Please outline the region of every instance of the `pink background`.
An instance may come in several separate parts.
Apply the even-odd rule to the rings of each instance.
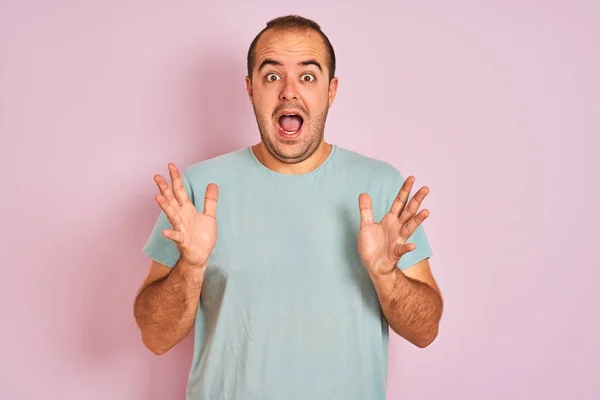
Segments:
[[[340,89],[325,132],[329,141],[388,161],[433,190],[425,205],[432,211],[426,226],[434,251],[433,268],[445,295],[446,310],[438,340],[427,349],[418,349],[398,339],[392,339],[389,399],[600,399],[599,299],[596,281],[600,277],[598,249],[598,147],[600,99],[600,7],[598,1],[464,1],[336,2],[334,8],[290,1],[216,2],[187,1],[57,2],[11,1],[0,2],[0,92],[2,252],[0,399],[183,399],[192,348],[189,339],[165,355],[157,357],[142,346],[132,315],[132,300],[150,262],[139,252],[157,216],[153,173],[166,173],[169,160],[184,165],[256,142],[259,136],[244,89],[245,55],[251,39],[271,17],[296,12],[317,19],[329,35],[338,53]]]

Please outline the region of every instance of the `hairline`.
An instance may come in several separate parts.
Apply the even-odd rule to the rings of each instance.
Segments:
[[[325,49],[326,61],[325,65],[328,71],[330,81],[335,77],[335,67],[333,59],[334,55],[330,52],[334,52],[333,47],[324,33],[313,27],[293,25],[288,26],[268,26],[262,29],[256,36],[251,44],[248,55],[251,56],[248,67],[247,74],[249,78],[253,78],[253,73],[256,66],[256,51],[259,41],[267,31],[272,31],[280,33],[308,33],[312,32],[318,34]],[[331,45],[331,51],[329,48]]]

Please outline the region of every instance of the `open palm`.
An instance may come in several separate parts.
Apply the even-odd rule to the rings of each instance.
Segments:
[[[169,168],[172,185],[170,186],[163,176],[158,175],[154,178],[161,192],[156,195],[156,200],[174,229],[164,229],[163,235],[175,242],[183,258],[192,265],[203,266],[205,265],[216,243],[217,237],[216,209],[218,198],[218,186],[212,183],[207,186],[204,201],[204,208],[203,212],[198,212],[194,204],[189,200],[179,172],[176,166],[170,163]]]
[[[376,276],[382,276],[392,271],[399,259],[406,253],[415,249],[415,245],[407,242],[410,237],[421,223],[428,217],[429,211],[425,209],[417,213],[421,203],[430,190],[426,187],[422,187],[412,198],[407,207],[406,204],[415,179],[411,175],[405,181],[390,209],[380,222],[373,222],[372,203],[368,194],[362,193],[359,197],[359,206],[361,219],[358,237],[358,249],[363,263],[370,273]]]

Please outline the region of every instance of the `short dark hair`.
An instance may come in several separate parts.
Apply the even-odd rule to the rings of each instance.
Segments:
[[[335,76],[336,62],[335,52],[332,45],[328,38],[322,30],[319,24],[313,20],[297,15],[288,15],[284,16],[278,17],[267,22],[266,27],[261,30],[253,40],[249,48],[247,56],[247,73],[249,77],[252,77],[252,72],[255,65],[255,55],[257,43],[264,32],[270,29],[289,30],[314,30],[320,35],[324,42],[328,55],[328,62],[329,78],[330,82]]]

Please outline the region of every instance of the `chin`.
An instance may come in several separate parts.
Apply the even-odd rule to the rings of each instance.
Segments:
[[[311,152],[311,144],[303,141],[286,139],[280,137],[280,134],[276,133],[272,134],[269,134],[262,139],[268,151],[273,157],[282,162],[290,164],[301,162],[309,156]]]

